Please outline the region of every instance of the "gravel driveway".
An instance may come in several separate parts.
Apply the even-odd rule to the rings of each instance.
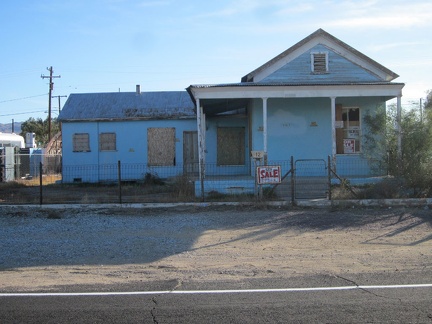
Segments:
[[[237,206],[182,207],[161,209],[130,209],[126,208],[110,209],[55,209],[12,207],[2,206],[0,210],[0,268],[1,274],[0,291],[51,289],[65,285],[88,284],[107,284],[139,282],[154,280],[237,280],[250,277],[290,277],[298,275],[360,273],[428,270],[432,269],[432,212],[428,209],[403,208],[347,209],[334,210],[322,209],[293,209]]]

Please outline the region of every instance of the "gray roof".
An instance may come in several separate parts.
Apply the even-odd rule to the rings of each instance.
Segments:
[[[70,94],[59,116],[59,120],[64,121],[107,120],[126,120],[149,119],[168,119],[195,118],[195,106],[187,91],[163,91],[161,92],[140,92],[142,93],[130,92],[96,93]]]

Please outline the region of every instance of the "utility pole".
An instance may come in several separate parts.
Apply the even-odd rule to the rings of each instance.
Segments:
[[[61,106],[61,103],[60,98],[63,97],[68,97],[65,95],[61,95],[63,96],[58,95],[60,96],[52,96],[52,98],[58,98],[58,111],[60,115]]]
[[[62,77],[60,75],[56,76],[53,76],[53,70],[52,66],[49,68],[46,69],[50,72],[50,75],[48,76],[41,75],[42,80],[43,79],[48,78],[50,79],[49,86],[49,93],[48,112],[48,142],[50,142],[51,138],[51,102],[53,87],[54,84],[52,80],[54,78],[58,78]]]

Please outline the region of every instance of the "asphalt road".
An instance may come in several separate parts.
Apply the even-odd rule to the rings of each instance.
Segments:
[[[147,283],[142,286],[126,286],[76,287],[72,290],[52,293],[12,295],[0,295],[0,323],[7,323],[294,323],[432,323],[432,285],[422,286],[420,282],[425,283],[431,278],[430,273],[420,272],[416,274],[401,273],[396,277],[389,278],[372,276],[353,276],[354,280],[323,276],[309,277],[271,281],[262,279],[245,282],[211,282],[199,284],[178,283],[171,281]],[[418,281],[412,286],[408,286],[407,281]],[[377,285],[381,281],[385,285]],[[354,281],[361,281],[360,285]]]

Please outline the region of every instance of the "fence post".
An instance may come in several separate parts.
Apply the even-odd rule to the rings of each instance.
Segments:
[[[291,163],[291,201],[293,208],[295,205],[295,171],[294,162],[294,158],[295,157],[291,156],[290,165]]]
[[[331,202],[332,198],[331,181],[331,158],[329,154],[328,157],[328,198]]]
[[[118,160],[118,178],[119,194],[119,203],[122,204],[122,192],[121,175],[121,162],[122,161]]]
[[[42,173],[43,165],[41,161],[39,164],[39,175],[40,191],[40,205],[44,204],[43,203],[43,190],[42,183],[43,185],[42,177]]]

